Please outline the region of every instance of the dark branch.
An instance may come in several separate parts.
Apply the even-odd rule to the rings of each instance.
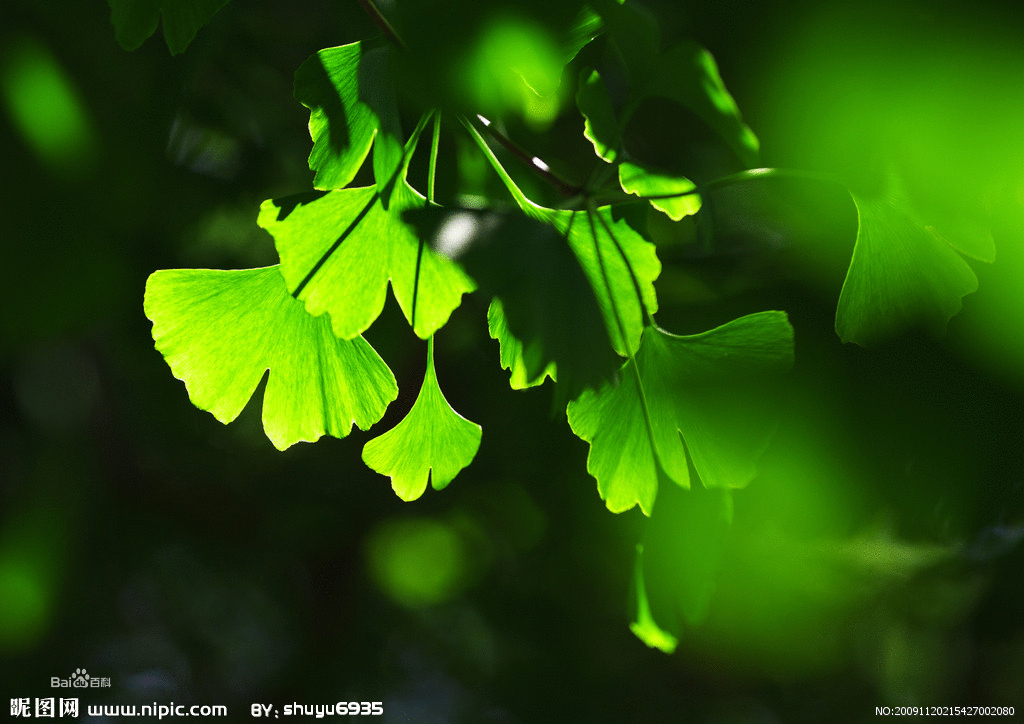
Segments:
[[[401,50],[405,51],[407,47],[404,42],[388,21],[381,13],[372,0],[358,0],[364,10],[381,30],[391,43]]]
[[[529,154],[497,130],[490,121],[481,116],[477,115],[488,134],[536,173],[553,185],[566,197],[571,198],[577,195],[583,190],[579,187],[564,180],[551,171],[547,164],[538,157]]]

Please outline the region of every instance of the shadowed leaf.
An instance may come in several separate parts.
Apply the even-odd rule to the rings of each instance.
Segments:
[[[587,390],[567,407],[568,420],[575,434],[591,444],[587,469],[597,479],[599,492],[610,510],[618,513],[639,504],[643,513],[650,515],[656,497],[660,472],[685,489],[690,483],[683,443],[705,488],[744,487],[755,474],[754,462],[766,446],[772,425],[770,411],[765,409],[766,380],[792,364],[792,328],[783,312],[764,312],[743,317],[705,333],[689,336],[675,336],[652,326],[646,329],[637,355],[622,367],[620,380],[595,391]]]
[[[405,217],[442,253],[454,255],[483,292],[495,299],[487,315],[492,336],[500,340],[503,366],[512,370],[511,386],[526,387],[541,383],[546,375],[558,378],[565,400],[574,398],[585,387],[595,387],[613,374],[620,362],[610,342],[598,300],[589,280],[565,236],[553,224],[519,214],[503,214],[462,209],[454,211],[430,208],[408,212]],[[583,225],[585,216],[581,214],[574,223]]]
[[[111,19],[117,41],[126,51],[135,50],[155,32],[158,22],[162,19],[166,43],[172,55],[182,53],[188,46],[200,28],[207,24],[229,0],[106,0],[111,10]]]
[[[962,307],[962,297],[977,290],[976,274],[952,245],[934,227],[926,226],[913,214],[905,200],[898,196],[871,198],[851,193],[857,208],[859,225],[853,254],[837,307],[836,332],[844,342],[854,342],[863,346],[871,346],[912,326],[923,324],[938,332]],[[955,237],[960,248],[991,258],[984,236],[960,232]]]
[[[321,189],[340,189],[352,181],[373,146],[375,150],[373,162],[376,181],[383,189],[401,163],[402,151],[396,98],[389,78],[390,48],[357,42],[344,46],[324,49],[307,59],[296,71],[294,94],[296,99],[310,110],[309,130],[314,145],[309,157],[309,168],[315,172],[314,187]]]

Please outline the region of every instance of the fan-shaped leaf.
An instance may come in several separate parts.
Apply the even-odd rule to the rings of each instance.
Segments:
[[[670,217],[673,221],[679,221],[685,216],[697,213],[701,206],[701,197],[694,192],[696,188],[695,184],[685,177],[663,174],[632,163],[622,163],[619,167],[620,184],[625,192],[649,198],[650,204]]]
[[[622,367],[621,379],[594,392],[587,390],[567,407],[569,423],[575,434],[591,444],[587,470],[597,479],[599,492],[612,512],[622,512],[637,504],[649,515],[657,493],[659,470],[684,488],[690,484],[683,442],[705,487],[742,487],[755,475],[754,462],[765,446],[772,426],[764,400],[766,379],[792,363],[792,328],[783,312],[764,312],[744,317],[704,333],[690,336],[676,336],[654,327],[646,328],[638,353]]]
[[[851,193],[857,208],[859,225],[853,254],[837,307],[836,332],[843,341],[870,346],[915,324],[924,324],[940,330],[962,308],[961,298],[977,289],[977,277],[964,259],[934,227],[923,225],[902,197],[873,198]],[[957,246],[991,258],[985,239],[959,234]]]
[[[464,418],[451,408],[440,389],[436,377],[433,354],[433,337],[428,344],[427,370],[417,399],[407,416],[393,429],[367,442],[363,449],[362,458],[371,469],[391,478],[393,489],[402,500],[409,501],[419,498],[425,490],[429,479],[433,489],[440,490],[447,486],[461,470],[471,463],[479,447],[482,431],[480,426]]]
[[[157,349],[162,353],[175,376],[185,382],[191,401],[225,424],[235,419],[248,401],[266,371],[270,370],[263,403],[263,423],[266,434],[279,450],[301,441],[315,441],[325,434],[344,438],[354,424],[366,430],[381,418],[389,403],[397,397],[396,381],[387,366],[364,339],[340,340],[333,334],[326,318],[315,318],[306,313],[301,303],[290,297],[277,266],[264,268],[229,271],[198,269],[157,271],[148,278],[145,296],[145,313],[153,322],[153,334]]]
[[[307,311],[315,316],[329,311],[334,332],[345,340],[356,336],[369,327],[382,311],[389,279],[397,300],[417,335],[425,339],[446,323],[452,311],[460,304],[462,294],[473,290],[473,283],[457,265],[423,245],[402,218],[402,212],[425,206],[425,199],[402,180],[396,185],[391,204],[385,209],[376,186],[339,190],[318,196],[264,201],[257,223],[273,235],[281,261],[281,269],[290,291],[305,302]]]
[[[315,172],[314,187],[321,189],[340,189],[352,181],[373,145],[375,179],[382,189],[386,187],[401,163],[402,151],[397,106],[393,86],[389,81],[390,47],[357,42],[345,46],[323,49],[308,59],[296,70],[294,97],[310,110],[309,129],[314,145],[309,157],[309,168]]]

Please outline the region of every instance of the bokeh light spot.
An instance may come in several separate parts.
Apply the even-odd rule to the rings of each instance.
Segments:
[[[54,169],[69,170],[79,167],[89,160],[94,150],[94,140],[88,117],[73,88],[71,82],[49,49],[36,40],[24,38],[12,44],[2,62],[0,80],[4,101],[13,124],[38,157]]]
[[[370,571],[381,590],[394,601],[409,608],[417,608],[442,603],[456,594],[466,579],[467,567],[466,556],[460,536],[449,525],[429,519],[388,520],[369,535],[367,549]]]

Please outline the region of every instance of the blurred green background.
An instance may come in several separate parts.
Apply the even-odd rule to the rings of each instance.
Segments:
[[[0,680],[6,697],[50,696],[49,679],[83,668],[113,685],[81,694],[84,703],[227,703],[232,719],[248,717],[249,704],[381,700],[392,722],[867,722],[878,705],[1024,705],[1024,134],[1023,13],[995,3],[837,6],[829,3],[649,2],[666,39],[694,36],[711,50],[769,165],[835,171],[869,182],[878,166],[896,162],[922,193],[991,225],[999,253],[994,265],[972,264],[981,283],[941,341],[912,332],[872,352],[839,343],[831,325],[857,222],[847,194],[800,181],[725,190],[716,200],[718,248],[698,251],[690,221],[661,228],[660,324],[677,333],[696,332],[761,309],[785,309],[796,330],[796,363],[777,435],[756,481],[731,499],[732,526],[723,527],[720,502],[663,486],[654,518],[607,513],[585,468],[586,447],[551,410],[550,388],[512,393],[485,325],[486,300],[468,298],[436,340],[438,377],[451,404],[485,429],[479,456],[446,490],[405,505],[358,458],[366,432],[276,452],[260,430],[259,397],[227,428],[193,407],[153,346],[141,299],[147,274],[162,267],[255,267],[276,262],[272,242],[254,223],[261,200],[309,189],[307,113],[291,96],[292,73],[313,51],[377,34],[357,2],[236,0],[223,9],[182,55],[171,57],[159,33],[131,54],[116,45],[106,3],[6,1],[0,11],[0,210]],[[390,303],[368,337],[397,375],[404,406],[416,396],[425,351]],[[628,629],[635,548],[644,541],[648,591],[657,621],[679,633],[673,656],[645,647]],[[568,109],[556,121],[512,130],[541,156],[585,150],[581,120]],[[428,13],[446,39],[437,15],[465,10],[454,0]],[[441,153],[463,152],[447,137]],[[396,409],[374,433],[401,419]]]

